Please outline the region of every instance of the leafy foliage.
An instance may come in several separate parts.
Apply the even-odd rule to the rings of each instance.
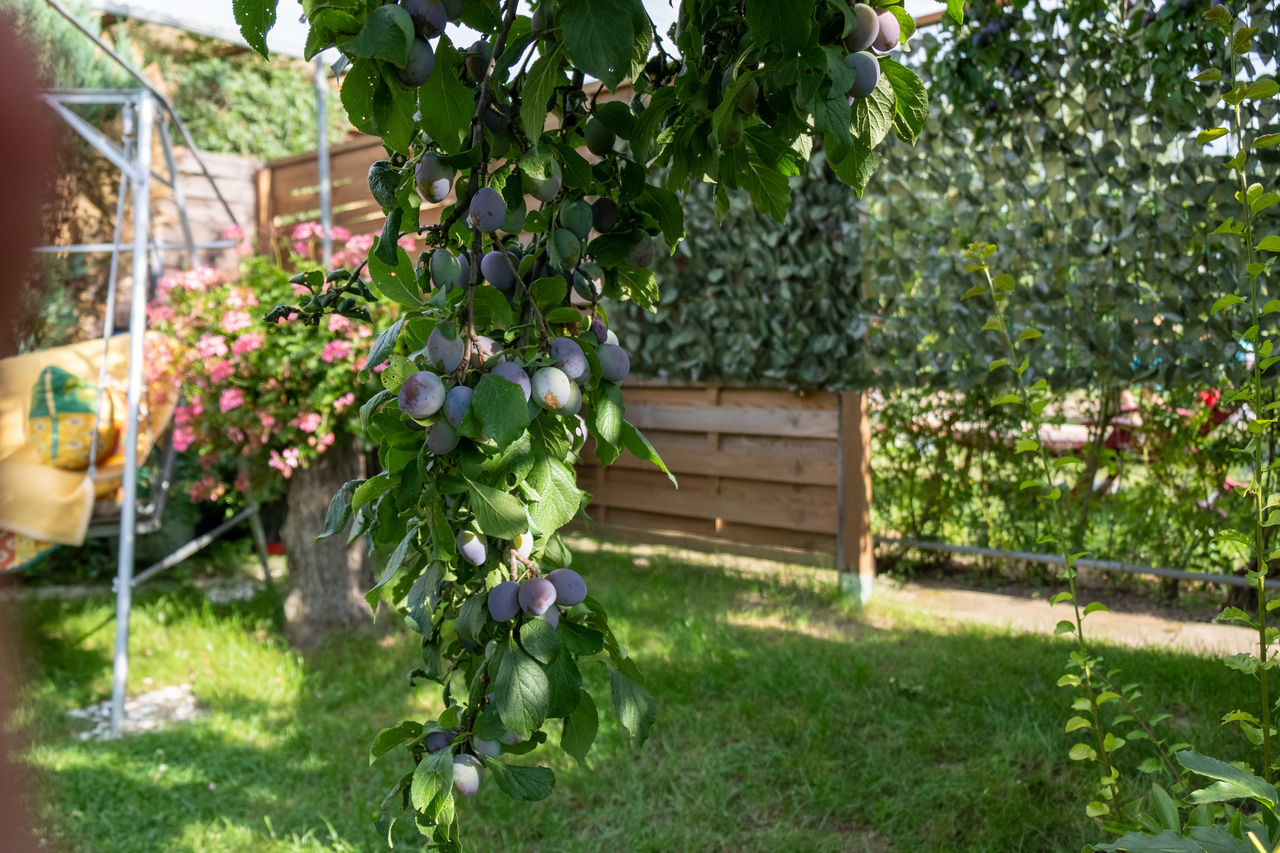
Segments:
[[[334,498],[329,536],[350,524],[387,563],[381,578],[423,641],[422,665],[411,674],[441,683],[448,709],[406,745],[418,768],[386,797],[383,832],[411,807],[416,826],[441,850],[460,849],[456,796],[474,794],[483,766],[505,792],[520,799],[541,799],[552,790],[551,771],[508,764],[503,755],[529,753],[545,741],[548,721],[564,719],[562,747],[582,761],[595,735],[598,703],[583,694],[581,664],[600,662],[609,668],[613,709],[635,742],[644,742],[657,710],[638,668],[610,629],[605,611],[565,569],[572,559],[557,532],[586,502],[571,469],[590,431],[602,462],[613,461],[624,446],[664,468],[647,440],[627,422],[618,385],[631,368],[599,300],[629,300],[651,310],[659,296],[650,264],[685,235],[681,193],[706,181],[713,184],[715,214],[724,215],[737,191],[779,221],[788,211],[791,177],[804,169],[816,137],[841,178],[860,194],[880,157],[872,150],[893,132],[914,140],[925,118],[923,82],[903,67],[886,76],[870,53],[849,64],[841,41],[854,24],[845,0],[775,3],[690,0],[682,5],[671,55],[638,0],[542,0],[527,18],[515,0],[424,1],[310,8],[309,50],[337,46],[351,62],[340,96],[355,127],[383,138],[389,158],[374,169],[369,186],[388,216],[368,262],[369,288],[400,308],[395,332],[379,337],[378,354],[387,356],[383,390],[361,406],[361,422],[378,447],[383,472]],[[234,7],[248,41],[260,50],[273,2],[240,2]],[[421,198],[442,201],[454,192],[437,225],[420,223]],[[396,240],[417,230],[429,247],[415,262]],[[482,33],[481,41],[460,50],[450,20]],[[607,95],[630,78],[636,95],[628,105]],[[310,321],[335,306],[318,305],[301,312]]]

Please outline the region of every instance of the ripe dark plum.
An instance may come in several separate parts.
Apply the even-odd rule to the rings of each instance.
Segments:
[[[523,392],[526,402],[530,399],[532,388],[530,377],[522,367],[514,362],[504,361],[497,363],[490,372],[519,386]]]
[[[427,359],[430,364],[443,374],[452,373],[460,365],[465,349],[465,344],[461,337],[449,337],[437,326],[431,332],[428,337],[426,348]]]
[[[616,140],[616,135],[596,117],[592,117],[585,126],[584,133],[587,146],[590,151],[598,156],[605,156],[613,151]]]
[[[429,266],[432,283],[438,288],[446,290],[457,286],[462,282],[460,262],[447,250],[442,248],[434,251],[431,256]]]
[[[466,252],[463,252],[458,255],[457,259],[459,267],[459,279],[461,283],[465,285],[470,283],[470,267],[469,258]]]
[[[429,428],[426,443],[429,450],[436,455],[445,455],[453,451],[459,445],[460,437],[455,428],[446,422],[437,422]]]
[[[548,573],[546,578],[556,589],[556,604],[560,606],[571,607],[581,603],[585,600],[587,589],[585,581],[580,574],[570,568],[560,568]]]
[[[402,0],[402,5],[409,14],[413,22],[418,38],[425,39],[433,38],[443,32],[448,16],[442,0]]]
[[[481,781],[481,761],[473,755],[463,754],[455,757],[453,761],[453,785],[458,794],[465,796],[472,796],[478,792]]]
[[[428,752],[432,753],[437,752],[450,746],[453,736],[450,732],[440,731],[436,731],[427,735],[425,739],[425,746]]]
[[[874,49],[882,53],[887,52],[898,46],[900,40],[901,30],[899,21],[893,13],[885,8],[878,12],[879,31],[873,43]]]
[[[463,385],[456,385],[447,391],[443,406],[443,410],[446,421],[456,429],[459,427],[467,412],[474,394],[473,388]]]
[[[483,120],[486,128],[492,133],[499,134],[508,129],[511,122],[510,116],[494,103],[490,105],[484,116]]]
[[[560,616],[560,612],[557,608],[553,606],[543,613],[536,616],[536,617],[548,623],[554,628],[558,627]]]
[[[587,369],[588,363],[581,347],[576,341],[570,338],[560,337],[551,341],[550,354],[555,363],[570,380],[580,379]]]
[[[553,584],[545,578],[532,578],[522,583],[519,588],[518,599],[520,607],[527,615],[537,616],[545,613],[555,605],[557,592]]]
[[[479,335],[476,339],[473,349],[473,358],[477,360],[480,364],[484,364],[502,351],[501,345],[491,337]]]
[[[493,50],[492,45],[484,40],[479,40],[471,45],[464,53],[465,68],[474,81],[479,82],[484,76],[492,58]]]
[[[879,62],[873,54],[865,52],[850,53],[846,58],[846,65],[855,71],[856,78],[846,95],[852,98],[864,98],[869,96],[879,82],[881,72]]]
[[[519,584],[513,581],[503,581],[496,586],[488,593],[487,602],[488,610],[493,620],[500,623],[509,621],[515,618],[520,608],[518,598]]]
[[[606,342],[607,328],[602,320],[598,316],[591,321],[590,331],[595,335],[598,342],[602,344]]]
[[[555,367],[544,367],[537,371],[532,378],[532,397],[541,406],[551,411],[556,411],[561,409],[569,402],[572,391],[572,383],[563,371]]]
[[[619,222],[619,209],[617,205],[611,198],[601,197],[592,202],[591,206],[592,214],[592,223],[595,230],[601,233],[606,233],[613,230]]]
[[[843,43],[846,50],[856,52],[868,49],[874,42],[879,34],[880,24],[876,9],[867,4],[858,3],[853,6],[855,22],[854,28],[845,38]]]
[[[433,203],[442,202],[451,192],[456,173],[452,167],[442,162],[436,152],[426,152],[421,156],[415,171],[416,184],[420,195],[427,201]]]
[[[406,378],[398,392],[398,403],[401,410],[413,417],[425,418],[435,414],[444,403],[445,391],[443,384],[436,374],[426,371],[419,371]]]
[[[397,78],[408,87],[415,88],[426,83],[434,69],[435,56],[430,44],[422,38],[416,38],[411,47],[408,60],[405,66],[396,69]]]
[[[558,161],[552,160],[551,175],[544,179],[527,174],[529,192],[535,198],[545,203],[551,202],[559,193],[562,187],[563,181],[562,169]]]
[[[507,215],[507,207],[501,195],[491,187],[481,187],[473,196],[469,206],[467,219],[469,226],[485,233],[492,233],[500,227]]]
[[[621,382],[629,373],[630,368],[629,357],[626,351],[615,344],[603,344],[597,350],[597,356],[601,365],[602,378],[615,382]]]
[[[483,565],[487,557],[487,547],[483,538],[478,536],[470,530],[462,530],[456,536],[456,544],[460,555],[465,560],[475,566]]]
[[[481,258],[480,269],[483,276],[488,282],[500,291],[509,292],[515,287],[515,281],[512,266],[505,252],[495,250],[487,253]]]

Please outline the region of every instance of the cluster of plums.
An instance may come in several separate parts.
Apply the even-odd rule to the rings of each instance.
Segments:
[[[522,612],[528,616],[542,618],[556,628],[559,621],[559,607],[572,607],[585,601],[587,589],[584,579],[572,569],[560,568],[550,572],[544,577],[533,577],[522,582],[506,581],[500,583],[488,593],[487,604],[490,615],[496,622],[509,622]]]
[[[898,46],[901,35],[900,22],[889,9],[877,9],[865,3],[856,3],[852,5],[855,22],[854,27],[842,40],[843,47],[849,51],[845,60],[847,66],[855,72],[856,77],[846,95],[852,99],[866,98],[873,92],[880,80],[881,72],[878,54],[884,54]]]
[[[500,742],[484,740],[479,738],[471,737],[471,747],[475,754],[459,753],[453,757],[453,785],[459,795],[470,796],[478,792],[482,776],[482,763],[478,756],[498,757],[501,753],[502,743],[514,744],[519,742],[519,738],[509,732]],[[440,730],[429,733],[423,741],[427,753],[434,753],[450,748],[458,733],[454,730]]]

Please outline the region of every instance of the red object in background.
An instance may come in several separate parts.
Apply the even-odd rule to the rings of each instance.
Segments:
[[[281,556],[286,553],[284,544],[280,542],[274,542],[266,544],[266,550],[268,555],[277,556]]]
[[[1216,407],[1221,399],[1221,393],[1219,389],[1214,388],[1207,391],[1198,391],[1197,393],[1203,405],[1210,408]]]

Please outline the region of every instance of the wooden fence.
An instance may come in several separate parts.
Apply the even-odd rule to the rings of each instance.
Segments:
[[[581,485],[594,496],[587,510],[596,525],[662,534],[681,533],[712,544],[794,549],[827,554],[866,597],[874,572],[870,526],[870,431],[863,394],[807,393],[719,386],[626,383],[626,417],[645,433],[679,481],[678,489],[655,467],[626,453],[606,470],[587,451],[580,472]]]

